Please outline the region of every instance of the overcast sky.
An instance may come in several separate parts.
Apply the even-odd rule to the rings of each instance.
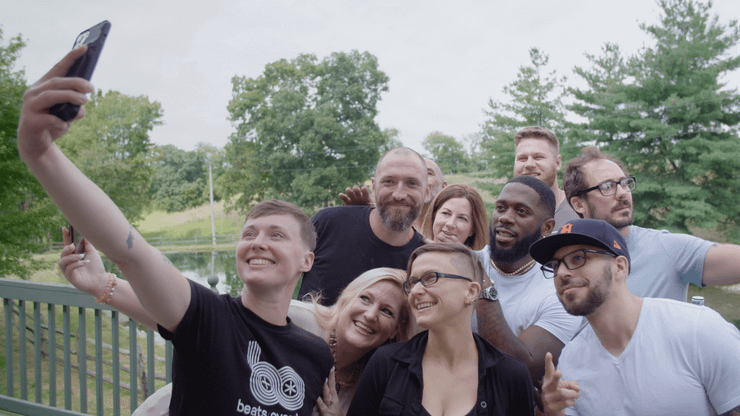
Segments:
[[[21,33],[26,43],[17,69],[25,69],[28,82],[33,83],[70,49],[78,33],[106,19],[113,25],[92,81],[101,91],[116,90],[132,96],[144,95],[163,104],[164,124],[153,129],[150,139],[158,145],[172,144],[184,150],[193,150],[199,141],[223,148],[233,130],[227,112],[232,76],[259,77],[267,63],[309,52],[321,59],[333,52],[357,50],[370,52],[378,58],[380,69],[390,77],[389,90],[381,98],[377,120],[381,128],[397,128],[404,144],[422,152],[422,140],[435,130],[460,139],[479,130],[489,98],[503,100],[502,87],[514,80],[519,66],[529,64],[528,49],[536,46],[551,56],[549,68],[569,77],[568,84],[577,85],[571,68],[588,64],[583,52],[598,54],[605,41],[618,43],[624,52],[633,53],[652,41],[639,27],[639,22],[657,22],[659,6],[650,0],[594,1],[585,0],[453,1],[282,1],[155,1],[64,1],[4,0],[0,2],[0,19],[5,45],[10,37]],[[716,0],[712,9],[723,24],[739,17],[739,0]],[[740,70],[724,78],[732,88],[740,87]]]

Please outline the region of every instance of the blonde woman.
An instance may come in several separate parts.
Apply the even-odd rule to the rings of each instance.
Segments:
[[[324,387],[323,397],[317,400],[316,413],[326,416],[346,413],[365,363],[374,350],[383,344],[408,339],[410,327],[410,308],[402,287],[406,277],[405,271],[391,268],[377,268],[365,272],[348,285],[340,295],[335,305],[328,307],[318,304],[318,295],[310,302],[291,301],[288,315],[292,323],[321,337],[329,344],[335,359],[335,369]],[[109,295],[105,300],[110,306],[152,329],[157,331],[157,325],[139,302],[127,281],[115,278],[115,288],[111,296],[108,288],[109,280],[97,251],[89,242],[85,242],[85,254],[75,254],[67,230],[63,229],[65,246],[62,251],[59,265],[68,281],[78,289],[99,299],[101,294],[107,291]],[[171,384],[160,389],[147,399],[133,414],[138,415],[167,415],[171,393]]]

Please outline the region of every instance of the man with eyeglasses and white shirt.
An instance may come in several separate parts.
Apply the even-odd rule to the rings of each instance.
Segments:
[[[740,415],[740,331],[712,309],[668,299],[641,298],[629,292],[627,285],[631,273],[630,250],[621,234],[604,220],[576,219],[564,224],[558,233],[535,242],[530,248],[530,255],[538,262],[545,277],[552,278],[559,299],[568,313],[585,317],[591,324],[564,347],[556,370],[551,355],[547,353],[542,392],[545,416],[574,415]]]
[[[632,225],[633,215],[632,191],[636,186],[636,179],[630,176],[621,162],[609,155],[602,154],[597,147],[585,147],[579,156],[568,163],[564,178],[564,187],[566,198],[581,218],[602,219],[616,228],[624,238],[632,256],[631,270],[627,283],[630,291],[637,296],[663,298],[686,301],[689,282],[702,287],[709,285],[727,285],[740,283],[740,246],[732,244],[719,244],[686,234],[673,234],[667,231],[644,228]]]

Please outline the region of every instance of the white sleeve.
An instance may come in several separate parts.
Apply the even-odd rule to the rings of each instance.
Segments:
[[[719,314],[710,308],[704,307],[694,322],[695,328],[695,338],[694,343],[696,351],[698,374],[705,388],[709,399],[718,414],[725,413],[740,405],[740,353],[740,330],[732,324],[723,319]]]
[[[560,340],[563,344],[567,344],[575,335],[581,326],[583,319],[582,317],[568,314],[553,291],[545,297],[541,305],[541,312],[537,320],[534,324],[549,332]]]

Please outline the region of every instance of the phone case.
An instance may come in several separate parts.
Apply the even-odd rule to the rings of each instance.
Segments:
[[[65,77],[81,77],[90,81],[111,26],[110,22],[106,20],[78,34],[74,44],[73,49],[86,44],[88,48],[84,55],[76,60],[70,68]],[[54,105],[50,108],[49,113],[58,117],[64,121],[68,121],[74,119],[77,115],[81,106],[69,103],[62,103]]]

